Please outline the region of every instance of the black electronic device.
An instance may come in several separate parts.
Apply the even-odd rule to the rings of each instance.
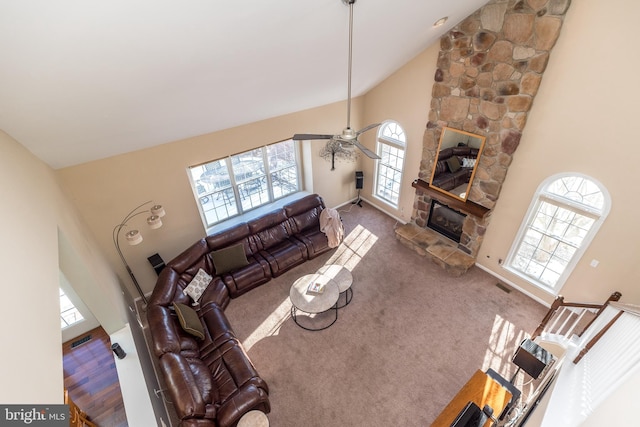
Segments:
[[[148,256],[148,260],[154,269],[157,275],[159,275],[165,266],[164,260],[162,258],[157,252],[149,257]]]
[[[514,364],[523,370],[534,379],[538,379],[540,375],[553,360],[553,356],[546,350],[531,340],[526,338],[519,346],[514,355],[512,360]]]
[[[491,414],[487,414],[482,410],[473,402],[469,402],[462,410],[450,426],[451,427],[483,427]]]
[[[364,175],[362,171],[356,171],[355,174],[355,181],[356,189],[362,189],[363,187]]]

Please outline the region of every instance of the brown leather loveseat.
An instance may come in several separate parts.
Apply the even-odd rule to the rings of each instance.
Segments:
[[[473,166],[465,166],[465,159],[473,161],[473,164],[477,160],[479,149],[466,146],[460,146],[456,147],[451,147],[441,150],[438,155],[435,171],[432,181],[432,185],[447,191],[469,182],[473,171]]]
[[[167,264],[160,274],[147,308],[147,316],[155,353],[182,426],[235,426],[241,417],[250,410],[270,411],[267,386],[247,356],[224,313],[231,299],[239,296],[296,266],[330,249],[326,235],[321,232],[319,222],[320,213],[325,207],[322,198],[317,195],[309,195],[261,217],[209,236],[198,241]],[[198,280],[197,276],[210,277],[210,281],[196,302],[189,284]]]

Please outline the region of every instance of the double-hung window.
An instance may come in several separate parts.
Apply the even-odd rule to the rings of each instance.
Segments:
[[[539,187],[507,258],[506,268],[536,285],[557,294],[591,241],[610,210],[610,197],[603,186],[591,178],[576,174],[560,174],[549,178]]]
[[[204,225],[208,228],[223,221],[269,203],[300,190],[300,175],[298,144],[292,140],[287,140],[195,166],[189,167],[189,176]]]
[[[376,162],[374,190],[374,195],[395,207],[399,206],[398,205],[403,170],[406,140],[405,134],[402,128],[397,122],[391,121],[386,121],[379,127],[377,138],[377,154],[382,158]]]

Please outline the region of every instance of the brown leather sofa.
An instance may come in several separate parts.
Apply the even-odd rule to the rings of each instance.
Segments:
[[[477,159],[479,151],[478,149],[466,146],[460,146],[458,147],[450,147],[440,151],[437,159],[435,172],[432,181],[432,185],[447,191],[455,188],[470,181],[473,169],[472,167],[464,167],[458,166],[457,170],[452,170],[448,162],[454,155],[458,160],[458,165],[462,164],[464,158],[473,159]]]
[[[172,401],[183,426],[193,427],[212,426],[222,427],[235,426],[244,413],[252,410],[269,411],[268,387],[247,356],[226,317],[224,311],[230,300],[266,283],[271,279],[300,264],[329,250],[327,237],[320,231],[319,220],[320,213],[326,206],[319,195],[309,195],[261,217],[209,236],[198,241],[174,259],[162,270],[148,304],[147,316],[153,343],[153,351],[157,357]],[[200,339],[182,329],[173,303],[193,306],[194,301],[182,292],[201,269],[213,277],[194,309],[204,331],[204,338]],[[212,252],[240,244],[244,247],[247,264],[222,274],[217,274]]]

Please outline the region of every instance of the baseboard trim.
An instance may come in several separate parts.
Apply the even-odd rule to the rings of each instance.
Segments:
[[[551,305],[537,296],[524,289],[517,285],[513,282],[500,275],[476,262],[475,265],[482,270],[486,272],[508,285],[516,290],[548,308],[551,306]]]
[[[407,223],[407,221],[392,214],[385,210],[381,207],[367,199],[368,198],[361,197],[361,199],[371,206],[382,212],[388,216],[394,219],[403,225]],[[358,199],[353,199],[356,200]]]

